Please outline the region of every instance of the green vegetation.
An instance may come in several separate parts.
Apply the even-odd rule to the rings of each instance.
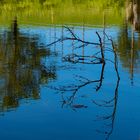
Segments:
[[[1,0],[0,9],[0,14],[1,24],[8,22],[6,21],[11,21],[11,20],[15,15],[19,18],[21,22],[28,23],[32,22],[33,23],[41,23],[48,24],[52,23],[56,24],[69,23],[81,23],[96,24],[100,24],[100,26],[103,22],[103,16],[105,12],[107,16],[107,20],[108,24],[112,24],[115,23],[119,24],[123,18],[123,12],[124,0],[85,0],[34,0]],[[111,10],[105,10],[109,8]],[[104,11],[108,11],[107,13]]]
[[[14,9],[15,7],[24,8],[30,8],[35,6],[39,7],[41,7],[39,6],[48,8],[53,7],[61,7],[59,6],[63,7],[65,5],[70,5],[75,6],[84,5],[86,7],[94,7],[98,5],[99,8],[116,7],[118,7],[123,6],[124,2],[124,0],[97,0],[99,1],[95,0],[85,0],[87,1],[83,0],[1,0],[1,5],[7,6],[12,5],[14,5]]]

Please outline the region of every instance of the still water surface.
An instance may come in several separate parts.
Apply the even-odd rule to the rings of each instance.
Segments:
[[[96,33],[97,30],[102,39],[104,46],[109,49],[111,48],[111,44],[103,32],[112,37],[115,45],[118,58],[118,69],[121,80],[118,80],[112,61],[114,60],[114,56],[112,52],[108,51],[105,53],[106,63],[104,67],[102,64],[89,64],[90,60],[88,59],[81,59],[80,64],[75,55],[74,59],[75,63],[65,60],[66,56],[77,54],[83,56],[91,56],[99,51],[99,46],[89,45],[84,47],[76,48],[82,45],[82,43],[71,40],[63,41],[49,45],[51,43],[62,37],[70,37],[71,35],[66,28],[62,27],[62,25],[39,26],[27,25],[18,25],[18,21],[14,20],[9,27],[3,26],[0,27],[0,139],[5,140],[15,139],[28,140],[32,139],[36,140],[41,139],[56,140],[54,139],[65,140],[77,139],[84,140],[103,140],[107,139],[112,140],[140,140],[140,102],[139,104],[140,96],[139,92],[140,86],[140,34],[129,26],[121,25],[123,26],[87,26],[82,24],[77,26],[69,25],[74,33],[83,40],[99,43],[99,39]],[[90,82],[99,79],[97,82]],[[76,91],[73,89],[80,87]],[[80,85],[87,82],[84,86]]]

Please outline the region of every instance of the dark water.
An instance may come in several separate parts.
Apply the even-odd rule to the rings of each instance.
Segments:
[[[57,139],[62,140],[78,140],[76,139],[85,140],[103,140],[107,139],[114,140],[140,140],[140,102],[139,104],[140,96],[140,45],[140,34],[131,27],[121,26],[114,26],[103,28],[95,26],[91,27],[83,26],[72,26],[72,31],[81,39],[86,41],[99,43],[99,39],[96,33],[97,30],[107,51],[105,51],[106,64],[93,64],[93,58],[85,56],[91,56],[97,53],[100,58],[100,49],[98,45],[86,45],[84,47],[76,48],[83,45],[83,43],[72,40],[61,41],[54,44],[49,44],[63,37],[71,37],[71,33],[65,28],[61,26],[38,26],[24,25],[20,26],[16,20],[11,25],[11,27],[0,27],[0,139],[3,140],[15,139],[16,140],[21,139],[46,140],[44,139],[53,140]],[[108,36],[111,36],[115,45],[118,58],[118,68],[120,80],[118,78],[114,66],[114,53],[109,51],[112,47],[111,43],[104,34],[104,29]],[[74,54],[82,56],[77,58]]]

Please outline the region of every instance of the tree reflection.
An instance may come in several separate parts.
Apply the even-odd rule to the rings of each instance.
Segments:
[[[16,17],[13,21],[10,31],[4,31],[2,35],[0,40],[1,44],[0,49],[0,80],[1,84],[0,89],[0,101],[1,111],[3,111],[18,106],[21,99],[39,99],[40,97],[40,84],[47,84],[49,79],[55,79],[56,77],[55,71],[55,67],[50,66],[46,67],[42,62],[41,60],[42,58],[50,55],[50,51],[45,48],[37,46],[37,42],[32,40],[37,40],[37,39],[24,35],[20,32],[18,26],[17,19]]]
[[[133,79],[134,68],[138,68],[139,67],[138,60],[140,60],[139,49],[138,44],[139,46],[140,41],[138,37],[138,41],[137,39],[135,39],[133,30],[131,34],[130,30],[128,31],[127,29],[127,31],[124,29],[122,29],[119,36],[118,37],[118,50],[120,58],[121,61],[124,68],[129,69],[129,71],[131,75],[131,79]]]
[[[128,0],[126,4],[126,18],[124,26],[120,29],[120,32],[118,36],[118,50],[123,67],[128,68],[131,75],[130,79],[131,77],[132,85],[133,83],[134,68],[140,67],[139,66],[138,62],[140,59],[139,51],[140,37],[140,33],[139,35],[140,27],[140,1],[136,0]],[[130,26],[129,27],[129,22],[132,25]]]

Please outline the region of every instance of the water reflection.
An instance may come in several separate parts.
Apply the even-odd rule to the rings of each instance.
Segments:
[[[133,84],[133,80],[134,72],[136,72],[137,70],[137,73],[140,66],[138,62],[140,59],[139,51],[140,51],[139,47],[140,41],[140,34],[135,32],[134,30],[130,28],[126,25],[122,27],[121,27],[118,37],[118,49],[120,60],[124,68],[128,69],[130,73],[132,82]]]
[[[41,60],[42,58],[50,55],[50,50],[47,49],[42,47],[37,46],[37,41],[33,41],[38,39],[36,39],[29,36],[25,36],[21,33],[20,32],[18,26],[17,18],[15,17],[11,26],[11,29],[7,31],[7,30],[3,31],[0,38],[0,84],[1,82],[0,89],[0,110],[2,111],[19,106],[21,98],[22,99],[33,99],[35,100],[40,98],[40,85],[43,84],[47,84],[49,79],[55,79],[56,77],[55,71],[55,67],[47,67],[43,64]]]
[[[88,106],[84,104],[77,104],[78,100],[81,102],[82,99],[80,98],[85,98],[86,96],[86,95],[81,97],[77,94],[81,94],[80,90],[89,85],[92,86],[96,83],[100,85],[97,85],[96,88],[96,92],[98,92],[103,85],[102,85],[104,77],[105,64],[103,64],[101,69],[100,78],[101,79],[89,80],[88,78],[81,76],[76,76],[79,80],[81,84],[77,85],[67,85],[69,86],[64,85],[63,87],[59,88],[53,88],[56,90],[60,90],[62,101],[62,108],[71,108],[72,110],[77,112],[78,109],[84,109],[88,108]],[[114,87],[114,91],[111,93],[113,97],[109,97],[109,99],[97,100],[93,99],[92,95],[91,98],[92,102],[96,107],[97,109],[101,108],[103,110],[109,110],[104,112],[108,112],[102,115],[100,113],[100,115],[96,117],[95,121],[100,124],[101,123],[105,124],[102,126],[105,128],[99,127],[97,127],[96,130],[97,133],[104,136],[105,138],[105,140],[109,140],[109,139],[113,132],[117,109],[118,100],[118,96],[119,92],[118,92],[120,80],[119,78],[116,82],[116,86]],[[89,101],[90,103],[90,99],[89,97]]]
[[[97,130],[98,133],[101,133],[105,135],[105,140],[108,140],[113,132],[114,128],[114,126],[116,115],[118,100],[118,91],[120,80],[118,79],[116,83],[116,86],[114,92],[114,97],[107,101],[102,101],[102,103],[99,103],[93,100],[93,103],[97,105],[99,107],[103,107],[110,108],[111,106],[112,110],[110,114],[111,115],[101,116],[99,118],[99,120],[104,121],[104,125],[106,126],[105,130]]]
[[[85,66],[87,67],[90,65],[94,66],[95,65],[101,65],[100,69],[101,70],[96,73],[97,76],[99,73],[99,77],[95,79],[95,78],[92,79],[90,74],[91,78],[85,77],[83,72],[78,73],[78,75],[73,76],[73,79],[75,79],[75,82],[68,84],[68,80],[62,85],[57,84],[57,86],[50,86],[50,89],[52,89],[56,91],[60,94],[61,98],[62,105],[60,106],[63,108],[69,108],[73,110],[73,111],[77,111],[79,109],[87,109],[88,107],[87,103],[92,101],[92,102],[97,108],[108,109],[109,111],[107,115],[103,114],[101,117],[101,115],[96,118],[96,121],[99,120],[104,123],[104,125],[105,129],[100,128],[95,131],[104,135],[105,135],[105,139],[108,140],[113,132],[115,119],[116,115],[117,106],[118,98],[118,90],[120,81],[120,77],[118,71],[118,63],[117,65],[118,58],[115,50],[116,50],[113,40],[109,38],[109,37],[105,32],[103,35],[103,40],[99,33],[95,32],[96,35],[99,40],[99,43],[82,40],[81,38],[83,38],[83,33],[80,39],[76,31],[75,33],[73,28],[65,27],[65,28],[70,34],[71,35],[68,34],[64,37],[60,38],[56,41],[55,41],[47,45],[51,46],[57,43],[61,43],[62,40],[64,44],[67,41],[72,42],[71,48],[73,52],[69,52],[66,56],[64,54],[63,58],[66,62],[73,63],[76,65],[81,64],[81,66],[87,65]],[[83,103],[80,95],[78,94],[82,94],[84,90],[88,87],[90,88],[95,86],[95,88],[96,93],[100,92],[100,91],[104,85],[103,82],[105,78],[104,74],[106,69],[106,65],[109,63],[105,60],[111,61],[113,64],[114,70],[117,78],[114,79],[118,79],[116,81],[115,86],[112,92],[112,96],[107,99],[99,100],[93,99],[92,94],[88,102],[87,101],[85,105],[83,100]],[[106,51],[112,54],[111,59],[106,56]],[[89,51],[91,51],[90,47],[91,44],[94,49],[94,50],[90,55]],[[106,43],[102,41],[108,40],[109,41],[106,47]],[[93,90],[93,89],[88,89],[87,92],[95,91]],[[87,71],[83,71],[88,73],[89,69],[88,68]],[[79,56],[79,52],[83,54]],[[67,45],[62,47],[67,48]],[[77,104],[79,100],[80,104]],[[109,49],[110,51],[106,50]]]
[[[138,70],[140,66],[138,62],[140,59],[139,51],[140,37],[140,32],[139,34],[140,28],[140,1],[136,0],[127,0],[126,5],[126,19],[123,26],[121,28],[120,26],[120,31],[118,37],[118,43],[117,41],[118,47],[118,51],[120,56],[120,60],[124,68],[128,69],[130,73],[131,84],[132,83],[133,85],[134,72]]]
[[[35,100],[40,98],[40,85],[47,84],[49,79],[56,79],[56,67],[47,66],[42,62],[42,58],[50,56],[51,58],[55,56],[61,67],[64,64],[65,69],[57,71],[59,77],[56,81],[51,83],[53,86],[62,84],[62,87],[57,89],[60,94],[53,94],[52,90],[48,92],[50,98],[47,99],[52,101],[52,107],[48,106],[45,106],[45,110],[41,105],[41,112],[35,111],[35,114],[39,114],[39,118],[37,120],[29,119],[29,123],[31,122],[35,124],[37,123],[41,124],[39,128],[43,132],[43,136],[39,133],[35,133],[34,138],[37,136],[50,139],[56,139],[49,136],[49,132],[54,133],[57,127],[62,129],[57,129],[58,136],[62,135],[62,139],[69,135],[68,132],[61,134],[60,131],[64,131],[62,125],[66,125],[66,128],[69,129],[75,139],[73,129],[80,136],[84,134],[87,138],[89,127],[92,132],[90,138],[94,136],[97,140],[100,135],[107,140],[112,136],[114,127],[115,127],[116,115],[118,116],[117,119],[121,117],[121,112],[117,113],[118,107],[117,105],[122,103],[118,101],[118,89],[124,89],[120,85],[120,79],[116,80],[116,75],[112,72],[114,72],[113,64],[104,63],[99,67],[94,67],[90,53],[92,54],[96,49],[93,50],[93,44],[88,47],[88,52],[85,48],[86,46],[84,42],[76,43],[74,39],[67,42],[61,40],[57,45],[54,43],[48,46],[56,52],[61,51],[61,56],[57,55],[51,56],[51,51],[45,47],[42,47],[37,44],[38,38],[37,34],[35,37],[23,34],[20,30],[18,26],[17,18],[15,18],[11,26],[10,30],[5,30],[1,33],[0,42],[1,43],[0,50],[0,100],[1,112],[19,106],[21,99],[31,99]],[[119,33],[113,36],[115,39],[118,35],[118,49],[120,60],[125,68],[129,68],[133,78],[133,69],[136,65],[139,59],[139,51],[138,47],[135,47],[139,40],[135,35],[134,31],[131,31],[127,25],[126,28],[122,28]],[[64,31],[66,29],[59,29],[55,26],[50,28],[49,36],[50,42],[56,42],[62,32],[62,38],[70,35]],[[90,38],[93,43],[93,35],[91,39],[90,37],[93,32],[93,28],[90,32],[85,26],[82,28],[72,28],[74,33],[79,35],[82,40],[86,40]],[[72,53],[72,56],[75,56],[74,61],[70,61],[68,56],[68,63],[59,60],[65,57],[67,53]],[[102,36],[105,47],[110,47],[110,43],[107,41],[106,36]],[[76,65],[74,71],[69,68],[67,64],[73,62],[71,65]],[[106,55],[109,59],[113,60],[112,54],[108,53]],[[78,129],[69,126],[74,125],[79,121]],[[78,52],[76,48],[81,49],[80,55],[73,55]],[[75,79],[75,83],[69,84],[71,79]],[[69,113],[67,112],[70,110],[64,108],[69,108],[75,110]],[[94,135],[93,128],[96,130],[97,134]],[[62,104],[63,110],[58,109]],[[98,41],[94,35],[94,42]],[[27,128],[28,134],[32,131]],[[123,106],[119,107],[119,112],[121,108],[126,108]],[[72,74],[79,73],[76,77]],[[97,79],[93,76],[99,75]],[[96,120],[93,125],[94,116]],[[33,114],[33,110],[31,108],[31,114]],[[69,119],[66,124],[65,119]],[[85,120],[86,127],[83,125]],[[84,70],[80,69],[79,67],[86,69]],[[78,111],[77,115],[74,111]],[[53,120],[57,120],[55,124]],[[33,128],[32,124],[29,128]],[[89,96],[90,92],[92,96]],[[90,119],[89,116],[93,116]],[[53,107],[58,106],[54,109]],[[53,131],[52,127],[55,128]],[[51,98],[53,96],[54,100]],[[83,116],[85,117],[83,121]],[[92,94],[97,93],[99,94]]]

